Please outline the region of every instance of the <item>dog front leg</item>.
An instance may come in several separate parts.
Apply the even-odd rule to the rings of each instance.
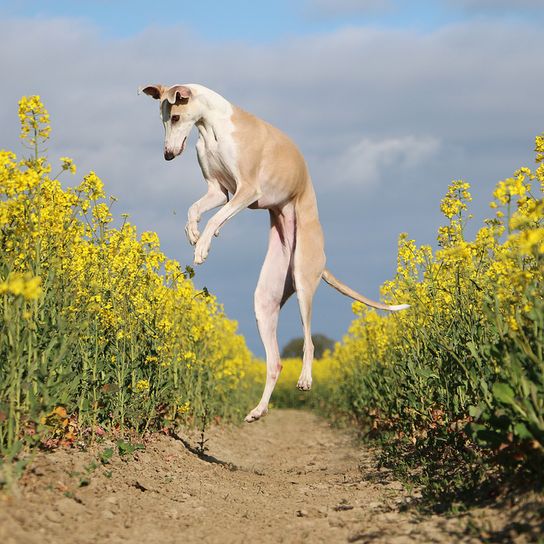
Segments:
[[[185,229],[187,237],[191,245],[195,245],[200,237],[200,233],[198,229],[198,224],[201,218],[202,214],[216,207],[223,205],[228,202],[228,193],[216,180],[208,180],[208,189],[207,193],[190,207],[188,213],[188,220]]]
[[[261,194],[256,189],[240,189],[227,204],[212,217],[208,222],[202,234],[196,244],[194,262],[196,264],[202,264],[207,257],[213,236],[216,235],[223,224],[239,212],[260,198]]]

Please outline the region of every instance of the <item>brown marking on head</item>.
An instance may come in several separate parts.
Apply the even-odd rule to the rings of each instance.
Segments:
[[[169,103],[173,105],[186,104],[192,96],[192,92],[188,87],[181,85],[176,85],[165,90],[163,99],[167,99]]]
[[[164,149],[164,153],[165,159],[170,160],[183,152],[189,133],[191,129],[201,116],[201,106],[198,100],[192,100],[194,94],[189,87],[184,85],[174,85],[169,87],[158,84],[154,84],[141,87],[139,92],[143,92],[160,102],[160,108],[161,116],[165,130]]]
[[[145,93],[153,98],[162,101],[167,100],[170,105],[177,105],[186,104],[192,96],[192,92],[188,87],[181,85],[176,85],[168,87],[158,84],[152,84],[141,87],[139,91]]]
[[[162,94],[164,90],[163,86],[159,84],[152,84],[150,85],[142,86],[139,90],[138,95],[141,91],[142,92],[150,96],[155,99],[160,99]]]

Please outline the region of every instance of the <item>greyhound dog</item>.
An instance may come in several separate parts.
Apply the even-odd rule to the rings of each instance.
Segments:
[[[195,124],[200,134],[196,145],[198,161],[207,184],[207,193],[189,208],[186,232],[189,242],[195,246],[194,264],[202,264],[207,257],[213,237],[228,220],[245,208],[268,209],[270,218],[269,246],[255,292],[254,302],[257,325],[265,350],[267,367],[266,382],[260,403],[244,419],[248,422],[256,421],[267,413],[270,398],[282,368],[276,334],[280,309],[293,293],[297,294],[304,334],[302,370],[297,386],[301,390],[310,390],[312,382],[312,366],[314,349],[311,334],[312,298],[321,279],[345,295],[372,307],[392,311],[406,309],[407,305],[390,306],[367,299],[338,280],[325,267],[324,239],[319,219],[315,193],[304,158],[294,143],[277,128],[235,106],[214,91],[197,84],[166,86],[155,84],[143,87],[139,90],[159,101],[161,115],[165,130],[164,157],[169,161],[184,151],[190,130]],[[197,228],[202,214],[219,206],[223,207],[210,218],[202,233]]]

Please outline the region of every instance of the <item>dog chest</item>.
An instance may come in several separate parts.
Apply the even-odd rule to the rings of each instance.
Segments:
[[[215,179],[227,190],[233,195],[236,191],[237,186],[236,181],[236,164],[232,153],[228,146],[220,145],[217,141],[216,145],[206,145],[206,143],[199,140],[197,147],[198,160],[205,179]]]

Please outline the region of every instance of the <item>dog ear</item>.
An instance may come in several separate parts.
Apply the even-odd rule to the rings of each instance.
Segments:
[[[155,85],[149,85],[143,86],[138,89],[138,94],[144,93],[150,96],[155,99],[160,99],[162,93],[164,89],[162,85],[157,84]]]
[[[175,85],[170,88],[166,93],[166,97],[170,104],[183,104],[187,103],[192,96],[192,92],[188,87],[181,85]]]

